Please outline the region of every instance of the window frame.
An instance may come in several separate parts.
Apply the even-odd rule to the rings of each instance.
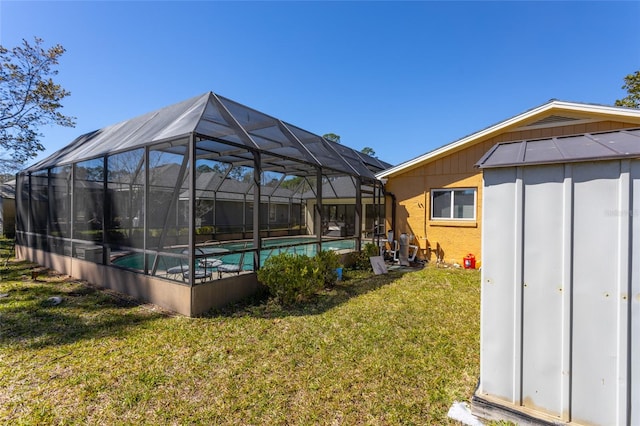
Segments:
[[[434,188],[430,190],[430,219],[433,221],[449,221],[472,222],[477,221],[477,207],[478,187],[456,187],[454,188]],[[473,191],[473,217],[467,218],[459,218],[453,217],[455,210],[455,191]],[[451,204],[450,205],[450,217],[443,217],[435,216],[434,208],[435,206],[434,199],[434,195],[446,192],[450,193]]]

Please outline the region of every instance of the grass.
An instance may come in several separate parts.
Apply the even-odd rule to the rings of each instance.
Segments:
[[[0,269],[0,355],[0,420],[6,424],[294,424],[377,425],[400,424],[450,424],[446,414],[454,400],[469,400],[475,388],[479,371],[479,274],[475,271],[429,268],[417,272],[374,276],[349,271],[341,284],[320,294],[313,303],[286,310],[266,299],[258,299],[195,319],[169,315],[153,307],[89,287],[86,283],[49,272],[32,281],[30,271],[36,265],[12,261]],[[48,300],[53,296],[63,296],[59,306]]]

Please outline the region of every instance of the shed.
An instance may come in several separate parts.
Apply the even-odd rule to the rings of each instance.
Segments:
[[[481,357],[480,380],[472,405],[474,413],[489,419],[508,419],[520,424],[547,424],[640,425],[640,229],[640,128],[497,144],[481,158],[477,165],[483,172],[483,205],[484,227],[482,235]]]

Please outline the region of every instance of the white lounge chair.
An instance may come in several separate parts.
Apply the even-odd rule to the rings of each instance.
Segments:
[[[218,274],[218,278],[221,279],[223,273],[236,273],[238,276],[243,269],[244,257],[245,253],[242,252],[239,259],[238,263],[223,263],[216,267]]]

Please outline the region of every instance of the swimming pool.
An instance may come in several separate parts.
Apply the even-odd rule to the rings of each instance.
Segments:
[[[220,242],[212,244],[203,245],[196,247],[196,257],[223,264],[236,265],[241,265],[241,271],[253,271],[253,240],[248,240],[238,241]],[[311,235],[302,237],[280,237],[263,239],[260,254],[260,267],[270,257],[284,252],[310,256],[314,256],[317,251],[317,239]],[[144,253],[129,253],[114,258],[110,263],[115,266],[140,271],[144,271]],[[157,275],[166,275],[171,268],[180,267],[186,260],[175,256],[159,254]],[[337,251],[348,250],[355,250],[355,239],[345,240],[327,240],[322,242],[322,250],[332,250]],[[147,265],[152,265],[155,259],[155,254],[147,254]],[[170,253],[177,254],[184,252],[184,248],[170,250]]]

